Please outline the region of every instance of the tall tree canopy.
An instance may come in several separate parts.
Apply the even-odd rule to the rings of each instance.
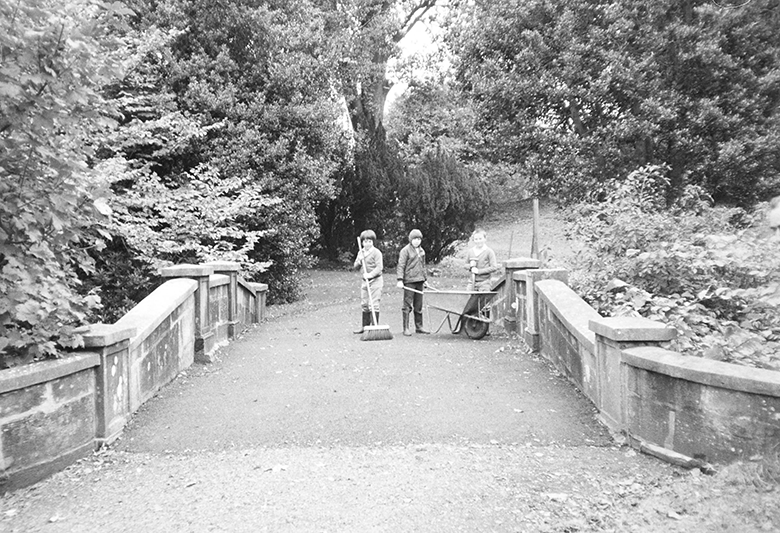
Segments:
[[[134,69],[111,92],[123,111],[122,125],[111,144],[105,147],[103,165],[117,194],[118,231],[150,262],[194,262],[217,258],[240,261],[246,272],[270,284],[273,302],[297,297],[299,270],[310,263],[309,246],[318,235],[315,206],[334,194],[334,174],[347,156],[347,130],[337,127],[341,110],[334,92],[333,73],[338,57],[326,31],[327,17],[308,1],[279,1],[239,0],[228,2],[177,0],[132,1],[138,14]]]
[[[398,42],[437,5],[437,0],[350,0],[337,2],[325,0],[321,4],[329,10],[331,27],[341,51],[340,68],[336,71],[338,87],[346,105],[354,141],[354,160],[344,167],[340,173],[338,196],[320,205],[320,223],[329,238],[323,240],[323,245],[332,255],[340,248],[352,246],[353,235],[370,226],[383,238],[385,232],[394,232],[387,222],[394,219],[397,208],[397,190],[404,173],[404,165],[394,146],[387,143],[383,116],[388,92],[392,86],[387,76],[389,58],[399,55]]]
[[[747,2],[717,2],[698,0],[642,2],[631,0],[493,0],[470,2],[451,29],[450,42],[457,57],[458,80],[479,106],[479,127],[485,136],[484,153],[495,160],[513,161],[543,191],[566,198],[580,198],[598,191],[604,183],[649,163],[668,166],[670,182],[669,197],[675,196],[687,184],[701,185],[717,199],[749,205],[768,194],[780,192],[780,31],[780,1],[754,0]]]

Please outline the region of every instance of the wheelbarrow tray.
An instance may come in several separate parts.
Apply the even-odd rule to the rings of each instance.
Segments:
[[[490,322],[490,318],[481,311],[486,307],[498,293],[496,292],[481,292],[462,290],[438,290],[436,291],[425,291],[425,303],[429,307],[446,312],[484,322]]]

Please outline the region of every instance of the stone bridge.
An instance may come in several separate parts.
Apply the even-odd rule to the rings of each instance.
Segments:
[[[145,404],[178,376],[202,372],[220,356],[236,361],[230,382],[209,385],[195,403],[153,408],[158,417],[136,430],[143,449],[208,449],[233,445],[249,446],[410,444],[478,442],[509,445],[560,442],[584,446],[608,444],[606,428],[638,450],[676,464],[707,469],[713,465],[772,452],[780,437],[780,380],[777,373],[684,356],[663,349],[675,330],[644,319],[602,318],[568,288],[566,271],[541,269],[537,261],[523,258],[505,261],[505,276],[494,286],[499,295],[491,311],[492,334],[483,342],[443,333],[411,339],[401,337],[389,342],[361,342],[350,334],[357,294],[345,293],[342,285],[322,282],[311,292],[320,296],[299,305],[295,322],[283,317],[266,318],[265,285],[244,283],[235,263],[173,266],[162,273],[168,280],[115,325],[95,325],[84,332],[86,348],[68,357],[0,372],[0,450],[6,491],[32,483],[102,446],[115,443],[131,420],[142,419]],[[548,362],[561,376],[554,391],[530,387],[553,379],[523,367],[521,353],[532,360]],[[392,318],[398,296],[390,290],[383,307],[383,318]],[[522,350],[517,339],[523,339],[531,354]],[[536,381],[524,382],[525,371]]]

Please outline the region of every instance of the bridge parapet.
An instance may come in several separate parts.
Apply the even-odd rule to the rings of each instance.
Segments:
[[[676,330],[662,323],[638,317],[602,317],[560,279],[542,279],[546,274],[540,270],[524,272],[516,276],[518,285],[526,282],[525,293],[534,292],[534,299],[527,299],[524,305],[527,313],[525,338],[531,338],[530,347],[539,352],[588,397],[599,410],[601,420],[615,433],[622,433],[633,447],[672,463],[706,470],[717,464],[776,454],[780,435],[780,372],[753,368],[676,353],[661,347],[676,336]],[[564,277],[557,272],[549,278]]]
[[[234,263],[215,262],[201,265],[179,265],[163,269],[161,275],[167,280],[113,325],[95,324],[80,329],[86,347],[69,356],[0,371],[0,492],[31,484],[66,466],[95,449],[116,439],[133,413],[159,390],[195,361],[211,362],[214,351],[250,325],[261,321],[265,315],[267,284],[246,283],[239,275],[239,266]]]

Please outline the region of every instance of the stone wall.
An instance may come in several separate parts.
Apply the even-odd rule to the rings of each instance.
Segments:
[[[20,486],[35,482],[49,473],[67,465],[92,450],[97,424],[95,407],[96,403],[96,368],[100,362],[96,353],[84,353],[69,358],[0,371],[0,420],[1,436],[0,459],[4,475],[0,481],[0,488]]]
[[[560,280],[541,280],[533,284],[536,306],[529,314],[529,321],[535,322],[535,333],[538,338],[537,342],[538,350],[548,359],[587,396],[598,406],[600,401],[597,375],[598,369],[595,354],[595,334],[587,328],[589,320],[599,318],[598,313],[585,302]]]
[[[720,463],[777,453],[780,442],[780,373],[692,357],[686,357],[657,347],[639,347],[623,350],[625,413],[624,430],[631,437],[669,449],[699,461]]]
[[[560,280],[535,280],[542,273],[525,275],[526,290],[532,284],[537,299],[535,311],[527,298],[526,330],[531,330],[537,323],[538,349],[598,407],[601,419],[612,431],[625,434],[632,446],[670,462],[691,467],[710,467],[712,463],[727,463],[760,455],[777,454],[780,440],[780,373],[682,355],[660,348],[661,344],[675,338],[675,330],[657,322],[641,318],[602,318]]]
[[[33,483],[73,462],[96,448],[117,438],[133,412],[196,360],[209,361],[218,345],[227,342],[247,327],[263,319],[267,288],[265,284],[247,283],[238,277],[238,265],[231,263],[211,263],[203,265],[184,265],[163,269],[162,276],[169,279],[113,325],[98,324],[82,328],[85,348],[62,358],[0,371],[0,493]]]

